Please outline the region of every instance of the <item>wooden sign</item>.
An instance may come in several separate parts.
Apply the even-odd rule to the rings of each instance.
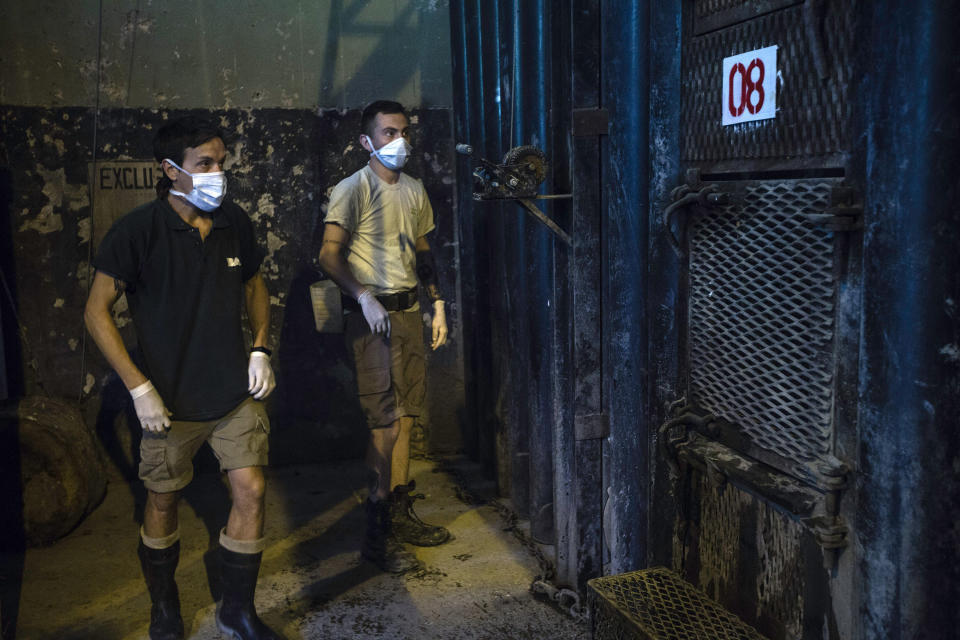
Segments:
[[[144,161],[100,161],[89,164],[94,250],[115,221],[133,209],[156,198],[155,186],[161,175],[161,168],[155,160]]]

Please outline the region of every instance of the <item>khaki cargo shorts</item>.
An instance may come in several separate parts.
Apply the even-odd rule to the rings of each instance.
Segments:
[[[345,340],[355,366],[360,404],[370,429],[389,426],[401,417],[421,415],[425,393],[425,350],[420,309],[416,307],[412,310],[389,312],[391,329],[389,338],[372,334],[362,312],[348,313],[345,318]]]
[[[222,471],[267,464],[268,448],[269,421],[263,402],[248,398],[227,414],[211,421],[172,421],[171,427],[165,433],[143,432],[140,448],[139,475],[147,489],[159,493],[177,491],[188,485],[193,476],[193,459],[204,442],[208,442],[217,458]]]

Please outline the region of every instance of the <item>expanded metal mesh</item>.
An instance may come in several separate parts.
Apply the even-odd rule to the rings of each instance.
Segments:
[[[803,2],[805,0],[694,0],[694,14],[696,18],[723,18],[719,20],[714,20],[711,26],[715,28],[729,25],[789,6]]]
[[[767,502],[728,484],[719,487],[704,474],[697,474],[696,490],[700,506],[697,543],[699,566],[696,584],[707,596],[728,607],[736,603],[745,610],[756,610],[758,617],[776,621],[787,632],[785,637],[798,638],[802,635],[803,594],[807,580],[800,564],[803,558],[801,550],[802,525],[785,515]]]
[[[806,576],[802,564],[801,539],[803,535],[802,525],[787,517],[767,503],[761,503],[758,507],[758,523],[756,540],[759,563],[757,574],[757,600],[758,608],[780,622],[789,637],[801,637],[803,631],[804,591]]]
[[[737,573],[741,566],[741,536],[749,535],[741,530],[745,515],[754,505],[749,495],[731,486],[717,488],[704,474],[698,474],[697,490],[700,500],[698,553],[699,557],[699,571],[697,586],[713,599],[724,602],[724,594],[746,601],[748,594],[738,593],[735,586]]]
[[[698,406],[741,426],[754,444],[794,461],[808,462],[831,452],[832,439],[834,300],[833,233],[805,219],[803,213],[821,213],[829,206],[829,182],[795,181],[753,183],[745,187],[742,204],[728,206],[719,211],[694,216],[690,222],[689,361],[691,397]]]
[[[683,50],[682,109],[682,157],[689,161],[702,163],[750,159],[770,159],[786,165],[792,159],[802,164],[812,157],[828,157],[849,151],[850,142],[847,128],[849,104],[848,93],[855,85],[852,76],[853,19],[856,0],[825,3],[817,44],[812,43],[804,27],[803,8],[799,6],[786,8],[724,29],[686,40]],[[778,85],[776,119],[722,126],[722,58],[773,45],[778,45],[777,63]],[[822,54],[820,60],[826,77],[821,78],[812,53],[814,45]]]
[[[702,17],[718,13],[748,4],[753,0],[701,0],[695,3],[695,16]]]
[[[683,580],[676,574],[663,567],[644,570],[590,580],[594,640],[623,640],[627,639],[660,640],[764,640],[762,635]]]

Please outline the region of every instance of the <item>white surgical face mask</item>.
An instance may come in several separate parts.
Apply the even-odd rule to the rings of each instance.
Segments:
[[[193,186],[191,192],[187,194],[171,189],[169,193],[182,197],[195,206],[203,211],[210,212],[218,208],[223,201],[226,191],[226,179],[224,171],[192,174],[184,170],[171,160],[165,159],[171,165],[192,178]]]
[[[375,149],[371,138],[366,136],[368,142],[373,150],[371,155],[376,157],[387,168],[393,170],[400,170],[406,163],[412,148],[406,140],[401,137],[383,146],[379,149]]]

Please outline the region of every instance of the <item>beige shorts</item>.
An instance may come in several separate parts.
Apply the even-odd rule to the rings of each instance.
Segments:
[[[165,433],[143,432],[140,448],[139,475],[147,489],[159,493],[177,491],[188,485],[193,476],[193,459],[204,442],[208,442],[217,458],[222,471],[267,464],[268,448],[269,421],[263,402],[248,398],[226,415],[210,421],[174,421]]]
[[[391,330],[389,338],[372,334],[362,313],[357,312],[346,314],[344,331],[348,350],[352,356],[356,372],[359,400],[369,428],[387,427],[401,417],[420,415],[425,395],[425,354],[422,319],[419,309],[389,312]]]

